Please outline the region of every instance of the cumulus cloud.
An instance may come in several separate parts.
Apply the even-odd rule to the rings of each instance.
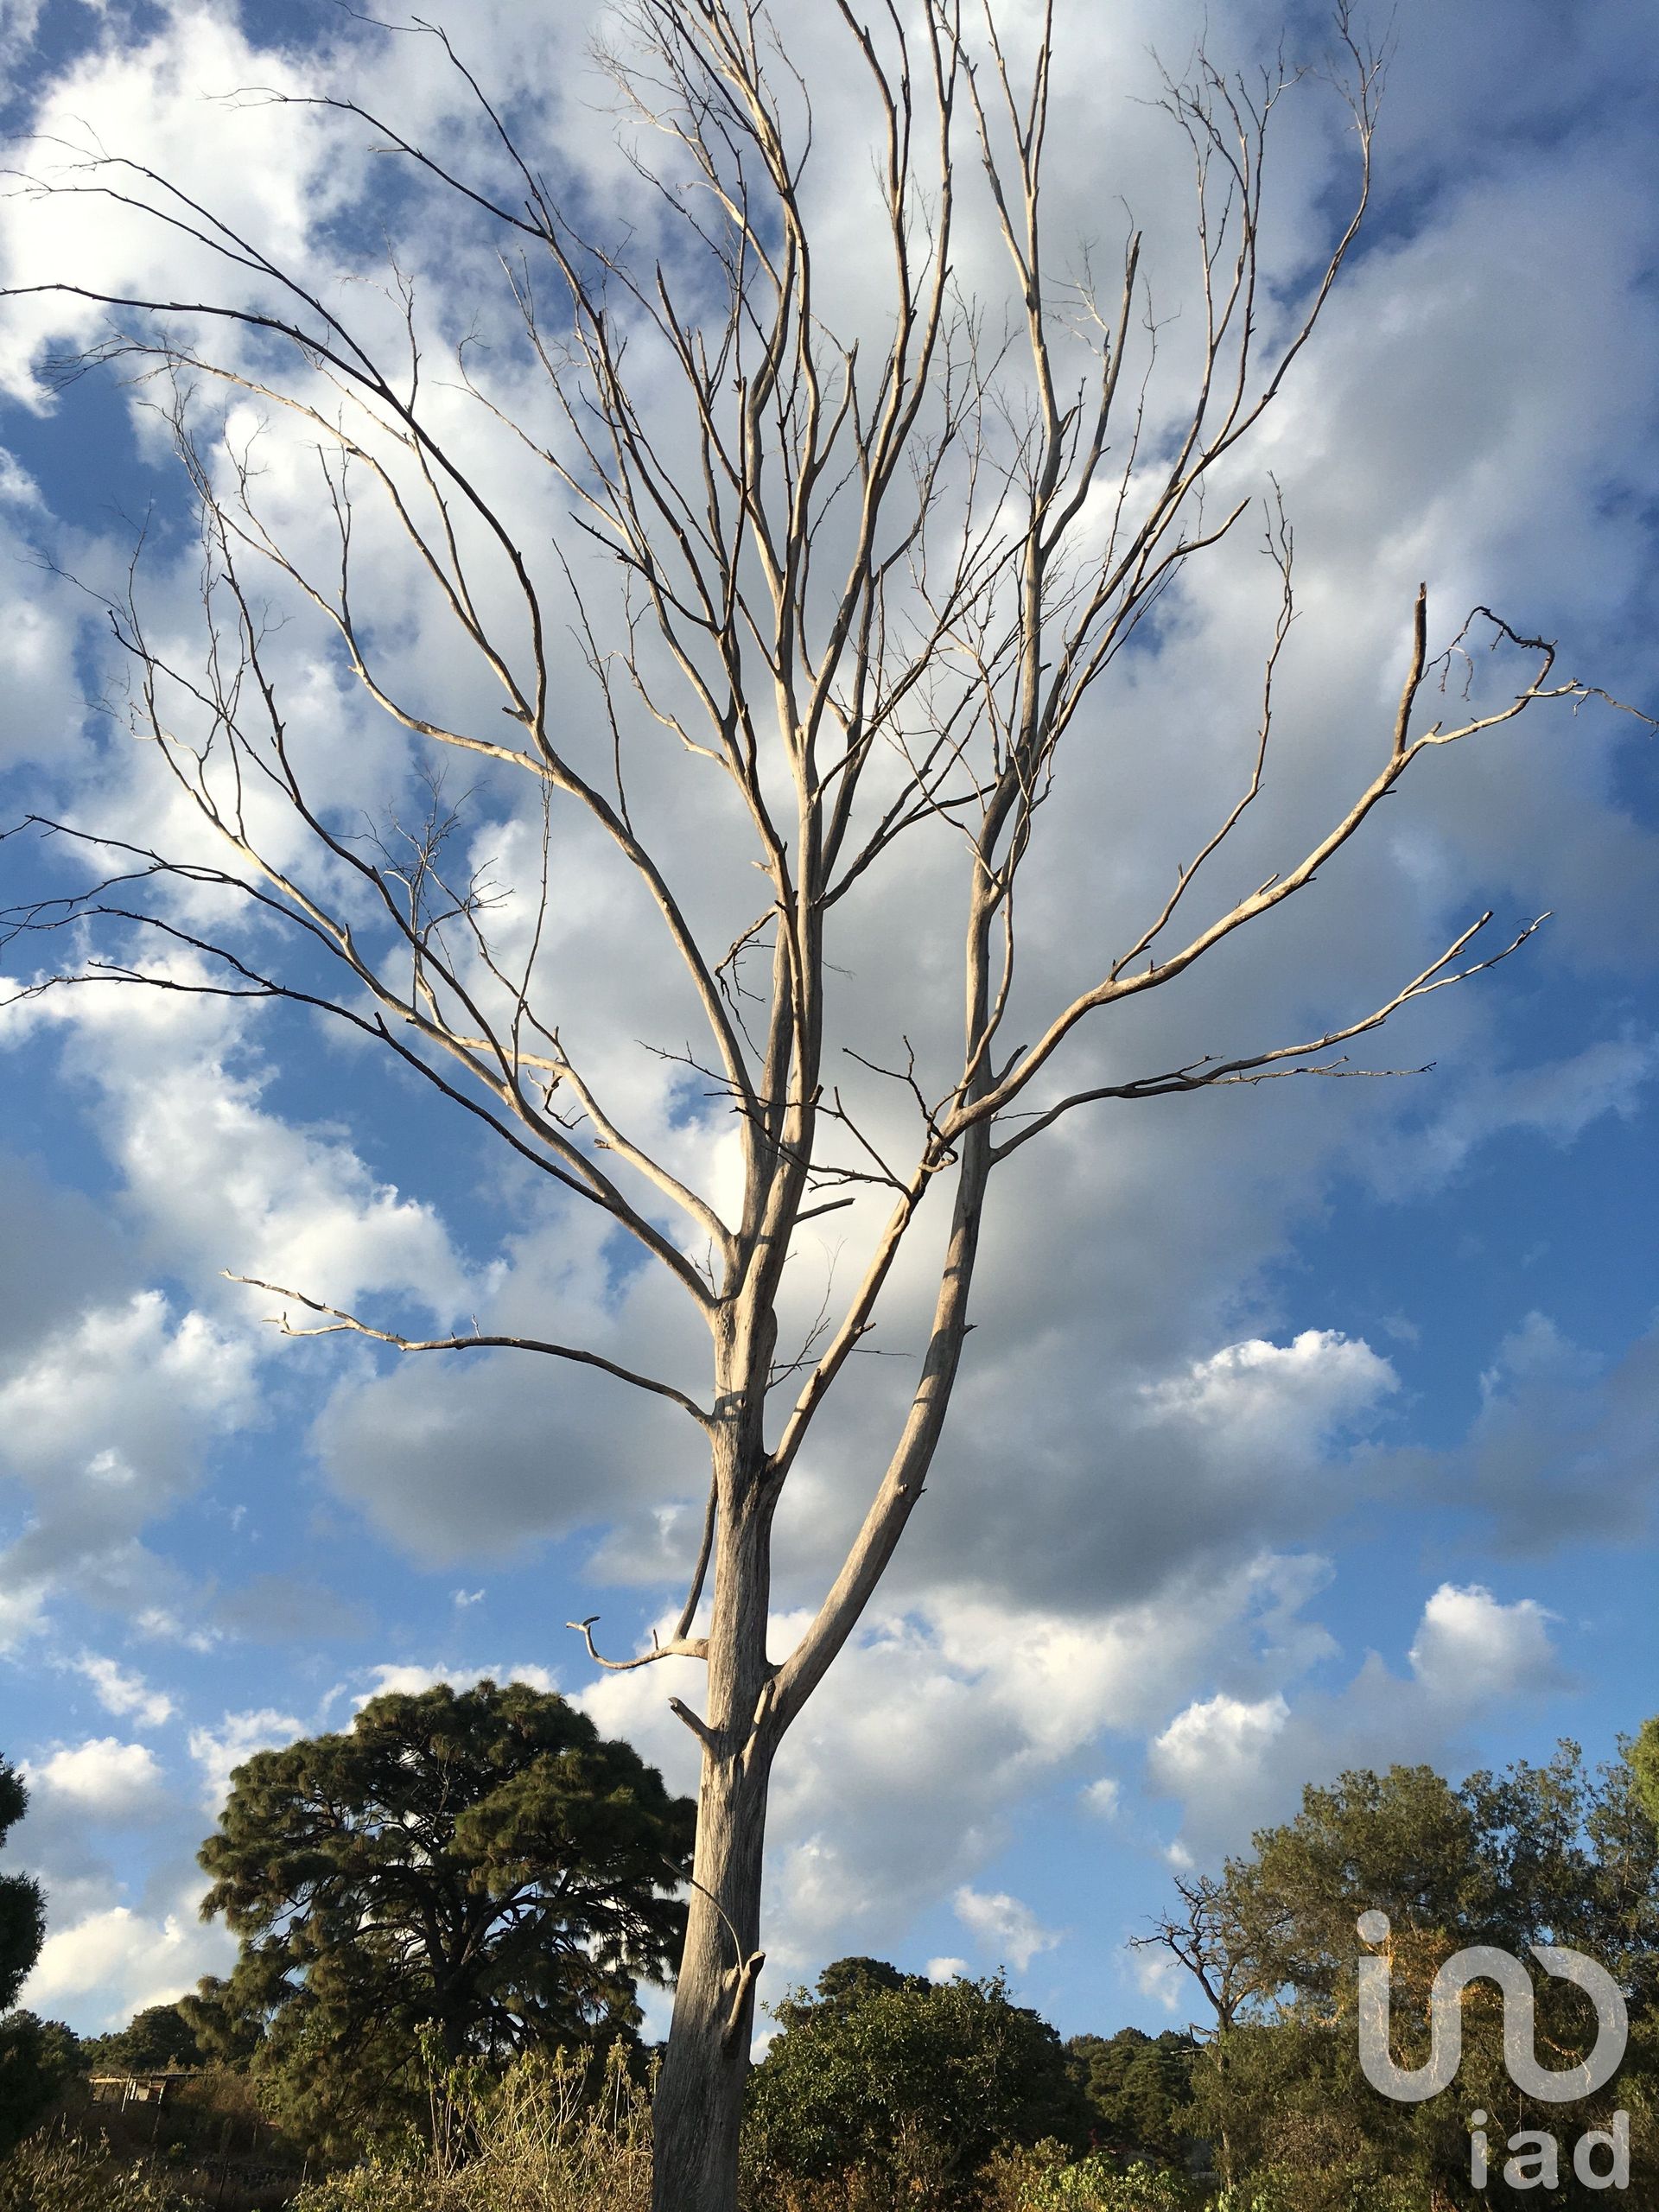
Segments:
[[[1290,1720],[1290,1708],[1281,1694],[1252,1702],[1220,1694],[1185,1708],[1152,1743],[1150,1762],[1154,1780],[1172,1793],[1189,1797],[1200,1793],[1224,1800],[1255,1782],[1268,1755]]]
[[[261,1103],[276,1072],[250,1036],[245,1007],[175,990],[108,987],[18,1002],[0,1010],[0,1045],[61,1039],[67,1075],[102,1094],[105,1139],[153,1249],[213,1282],[226,1267],[346,1305],[371,1289],[399,1291],[442,1313],[463,1295],[463,1275],[435,1211],[375,1176],[336,1125],[298,1125]],[[204,962],[188,957],[161,965],[150,956],[147,971],[190,987],[214,980]],[[249,1313],[253,1294],[220,1291],[230,1310]]]
[[[1529,1688],[1557,1685],[1562,1675],[1548,1625],[1557,1617],[1530,1598],[1503,1605],[1484,1586],[1444,1584],[1428,1599],[1420,1629],[1408,1656],[1416,1679],[1432,1696],[1464,1702],[1512,1696]]]
[[[48,2016],[73,2011],[95,2029],[111,2030],[124,2026],[134,2012],[148,2005],[170,2002],[191,1992],[204,1974],[226,1972],[234,1955],[234,1942],[221,1929],[203,1928],[196,1917],[194,1897],[159,1918],[149,1917],[125,1905],[113,1905],[48,1933],[36,1964],[23,1987],[20,2002]]]
[[[84,1202],[22,1172],[0,1200],[26,1244],[0,1243],[0,1255],[40,1249],[39,1287],[9,1289],[7,1257],[0,1256],[0,1319],[15,1302],[20,1320],[0,1358],[0,1470],[34,1494],[35,1518],[6,1555],[10,1601],[0,1614],[0,1632],[14,1642],[40,1624],[55,1590],[67,1586],[118,1611],[181,1616],[189,1593],[182,1577],[145,1548],[142,1532],[196,1489],[213,1440],[265,1418],[260,1363],[294,1351],[266,1323],[271,1297],[229,1287],[219,1277],[226,1264],[348,1302],[372,1291],[421,1300],[442,1312],[463,1300],[464,1273],[435,1211],[376,1179],[337,1128],[296,1126],[260,1103],[275,1071],[242,1041],[238,1010],[159,993],[94,991],[0,1008],[0,1045],[56,1035],[65,1043],[65,1071],[101,1099],[100,1127],[125,1179],[126,1217],[141,1236],[92,1223]],[[134,1287],[123,1301],[110,1301],[109,1275],[135,1274],[145,1259],[191,1282],[201,1301],[182,1312],[163,1291]],[[271,1586],[258,1583],[219,1601],[238,1632],[260,1633]],[[349,1611],[336,1605],[334,1632],[342,1632]]]
[[[98,1310],[46,1348],[0,1388],[6,1459],[22,1474],[56,1471],[78,1462],[117,1490],[159,1471],[178,1453],[194,1418],[226,1427],[246,1414],[251,1404],[248,1351],[199,1312],[174,1318],[160,1292],[140,1293],[124,1306]]]
[[[353,1707],[360,1710],[372,1698],[385,1694],[418,1694],[442,1683],[455,1689],[468,1688],[486,1677],[500,1684],[520,1682],[543,1693],[556,1692],[560,1687],[556,1675],[543,1667],[534,1664],[461,1668],[424,1665],[410,1662],[378,1664],[369,1670],[370,1687],[353,1695]]]
[[[39,1344],[0,1382],[0,1470],[32,1497],[33,1517],[3,1555],[5,1580],[22,1598],[11,1612],[14,1635],[37,1624],[49,1592],[66,1579],[95,1602],[132,1616],[149,1607],[182,1578],[145,1550],[141,1534],[194,1489],[208,1442],[251,1417],[255,1403],[251,1348],[199,1310],[176,1314],[162,1293],[145,1290],[118,1306],[99,1306]]]
[[[1160,1950],[1145,1949],[1130,1952],[1135,1986],[1171,2017],[1185,2016],[1191,2010],[1190,1993],[1192,1984],[1185,1970],[1173,1957]]]
[[[1565,1687],[1567,1678],[1549,1628],[1555,1617],[1532,1598],[1503,1603],[1484,1586],[1445,1584],[1428,1596],[1410,1647],[1406,1674],[1395,1674],[1372,1651],[1340,1689],[1278,1691],[1253,1699],[1222,1691],[1188,1703],[1148,1743],[1147,1781],[1154,1793],[1179,1801],[1181,1844],[1188,1861],[1243,1847],[1255,1827],[1293,1815],[1304,1784],[1330,1781],[1343,1769],[1424,1761],[1438,1764],[1460,1757],[1471,1730],[1514,1701]]]
[[[627,1577],[651,1580],[694,1554],[697,1526],[672,1526],[672,1503],[706,1483],[705,1440],[677,1408],[569,1363],[527,1352],[482,1351],[380,1376],[353,1370],[338,1382],[314,1427],[313,1445],[337,1495],[359,1508],[390,1541],[426,1564],[507,1557],[535,1539],[594,1529],[626,1530]],[[614,1277],[614,1250],[602,1220],[563,1208],[509,1243],[494,1280],[480,1287],[476,1314],[481,1329],[577,1344],[696,1389],[707,1335],[687,1300],[653,1268]]]
[[[1162,1725],[1205,1670],[1294,1675],[1331,1647],[1327,1633],[1301,1616],[1324,1578],[1309,1562],[1267,1557],[1207,1578],[1197,1575],[1165,1599],[1081,1616],[1022,1612],[941,1591],[908,1613],[887,1612],[866,1624],[786,1737],[776,1768],[768,1821],[768,1990],[840,1951],[892,1949],[920,1911],[960,1888],[975,1894],[1000,1894],[976,1878],[1010,1840],[1012,1813],[1028,1792],[1061,1777],[1083,1785],[1104,1733],[1131,1740]],[[665,1703],[671,1693],[696,1704],[699,1670],[676,1661],[592,1681],[575,1695],[604,1732],[626,1736],[683,1792],[696,1789],[696,1745]],[[806,1624],[805,1614],[778,1614],[771,1630],[773,1655],[785,1653]]]
[[[947,1439],[937,1487],[950,1510],[922,1514],[897,1576],[911,1586],[949,1581],[978,1588],[990,1602],[1064,1608],[1090,1618],[1103,1606],[1175,1585],[1186,1574],[1214,1575],[1282,1538],[1304,1542],[1363,1495],[1367,1471],[1351,1459],[1351,1444],[1370,1433],[1399,1385],[1392,1363],[1367,1344],[1332,1331],[1305,1331],[1287,1344],[1254,1337],[1153,1372],[1087,1357],[1088,1306],[1034,1346],[1014,1341],[971,1375],[963,1393],[962,1423]]]
[[[92,1818],[113,1822],[140,1817],[154,1808],[162,1784],[162,1770],[149,1747],[111,1737],[88,1739],[78,1745],[61,1748],[41,1762],[28,1764],[24,1772],[32,1789],[38,1789],[49,1808],[54,1802]]]
[[[9,1574],[5,1585],[0,1587],[0,1652],[6,1652],[35,1635],[44,1624],[49,1589],[46,1578],[38,1576],[31,1580]]]
[[[1100,1778],[1085,1785],[1079,1793],[1079,1801],[1094,1817],[1109,1821],[1116,1819],[1121,1808],[1122,1785],[1116,1778],[1108,1777]]]

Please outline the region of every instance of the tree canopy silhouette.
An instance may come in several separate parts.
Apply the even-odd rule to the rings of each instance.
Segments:
[[[219,1827],[199,1854],[213,1881],[203,1916],[222,1916],[243,1943],[229,1980],[207,1982],[185,2012],[210,2045],[280,2078],[294,2111],[325,2137],[349,2140],[419,2107],[423,2034],[445,2059],[503,2059],[525,2050],[632,2037],[638,2023],[637,1982],[666,1977],[683,1929],[684,1907],[672,1894],[689,1867],[694,1813],[626,1744],[603,1739],[589,1719],[554,1693],[485,1681],[463,1692],[445,1686],[372,1699],[349,1730],[257,1753],[236,1771]]]

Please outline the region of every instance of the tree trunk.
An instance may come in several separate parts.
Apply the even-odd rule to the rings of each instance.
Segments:
[[[668,2047],[654,2101],[653,2212],[735,2212],[739,2144],[752,2035],[755,1983],[763,1959],[759,1942],[766,1809],[776,1735],[766,1707],[772,1670],[766,1652],[772,1505],[757,1454],[744,1452],[742,1473],[723,1476],[716,1452],[720,1516],[708,1659],[709,1707],[706,1722],[696,1722],[703,1744],[693,1880]]]
[[[676,1991],[670,2042],[654,2103],[653,2212],[732,2212],[735,2204],[739,2140],[749,2061],[760,1906],[762,1849],[769,1765],[705,1756],[694,1876],[685,1944]]]

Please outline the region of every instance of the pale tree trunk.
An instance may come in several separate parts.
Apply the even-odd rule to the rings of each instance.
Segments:
[[[780,1669],[767,1656],[771,1531],[780,1478],[762,1440],[763,1390],[752,1386],[721,1394],[726,1424],[714,1449],[718,1528],[707,1659],[709,1702],[706,1721],[673,1702],[703,1744],[692,1891],[668,2045],[654,2106],[653,2212],[734,2212],[757,1979],[765,1957],[759,1946],[765,1824],[772,1768],[782,1735],[858,1621],[915,1503],[936,1450],[963,1343],[989,1164],[989,1135],[982,1123],[962,1139],[954,1209],[929,1347],[909,1415],[858,1541],[808,1637]],[[769,1322],[745,1330],[750,1375],[763,1375],[775,1332]],[[984,998],[976,991],[969,1010],[970,1035],[984,1020]],[[728,1353],[720,1363],[728,1373],[740,1366]]]
[[[766,1800],[777,1737],[769,1706],[774,1669],[767,1654],[771,1526],[775,1499],[760,1434],[765,1391],[743,1387],[721,1394],[725,1426],[715,1441],[714,1471],[718,1519],[707,1660],[707,1712],[700,1718],[676,1700],[674,1707],[702,1742],[693,1880],[667,2051],[654,2103],[653,2212],[733,2212],[757,1979],[763,1960],[759,1943]]]
[[[770,1758],[752,1745],[749,1757],[704,1753],[693,1889],[667,2053],[654,2101],[653,2212],[730,2212],[734,2202],[739,2142],[749,2062],[760,1911],[762,1853]]]

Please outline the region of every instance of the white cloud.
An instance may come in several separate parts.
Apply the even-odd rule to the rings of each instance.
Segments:
[[[901,1590],[978,1589],[987,1606],[1090,1621],[1108,1608],[1127,1618],[1136,1605],[1179,1615],[1180,1585],[1190,1576],[1207,1583],[1241,1567],[1268,1548],[1302,1547],[1360,1494],[1372,1471],[1351,1449],[1375,1427],[1400,1387],[1394,1365],[1363,1339],[1310,1329],[1283,1344],[1264,1336],[1246,1337],[1199,1357],[1154,1362],[1094,1353],[1088,1340],[1103,1293],[1074,1284],[1077,1309],[1046,1320],[1034,1343],[1011,1315],[995,1328],[1007,1350],[983,1355],[961,1392],[959,1419],[943,1451],[952,1510],[923,1517],[894,1567]],[[1074,1638],[1076,1666],[1056,1651],[1050,1669],[1058,1712],[1100,1668],[1098,1653]],[[846,1497],[839,1472],[825,1503]]]
[[[1330,1649],[1326,1633],[1300,1615],[1324,1580],[1319,1562],[1269,1557],[1185,1580],[1159,1601],[1067,1615],[997,1605],[981,1595],[938,1590],[912,1611],[869,1618],[786,1737],[775,1772],[769,1819],[768,1987],[809,1972],[839,1951],[891,1952],[919,1912],[959,1885],[979,1892],[977,1877],[1010,1840],[1009,1812],[1032,1788],[1075,1771],[1106,1731],[1129,1736],[1161,1726],[1205,1670],[1292,1677]],[[683,1793],[696,1789],[696,1744],[665,1705],[671,1693],[698,1705],[701,1669],[677,1661],[590,1682],[576,1698],[605,1732],[626,1737]],[[806,1624],[804,1613],[774,1616],[770,1647],[785,1653]]]
[[[175,1314],[162,1294],[147,1290],[117,1306],[97,1306],[23,1352],[0,1382],[0,1478],[9,1476],[33,1497],[33,1516],[0,1560],[6,1581],[29,1596],[15,1629],[38,1617],[54,1590],[67,1583],[92,1602],[130,1616],[155,1610],[184,1580],[178,1572],[146,1552],[140,1537],[149,1523],[176,1507],[194,1487],[210,1440],[255,1417],[251,1348],[200,1310]]]
[[[1183,1420],[1225,1437],[1230,1446],[1255,1459],[1263,1449],[1275,1457],[1316,1451],[1333,1432],[1399,1387],[1390,1363],[1364,1343],[1331,1331],[1306,1330],[1283,1346],[1259,1338],[1241,1342],[1190,1364],[1185,1373],[1145,1386],[1145,1398],[1160,1421]]]
[[[1172,1955],[1158,1949],[1141,1948],[1128,1952],[1135,1986],[1171,2016],[1190,2015],[1192,2006],[1192,1992],[1194,1986],[1185,1971]]]
[[[1038,1954],[1055,1948],[1062,1940],[1058,1934],[1042,1926],[1027,1904],[1006,1892],[983,1893],[964,1884],[954,1892],[953,1905],[957,1917],[974,1933],[986,1953],[995,1952],[999,1961],[1011,1962],[1016,1971],[1023,1973]]]
[[[104,2030],[124,2026],[135,2011],[188,1994],[204,1974],[226,1972],[234,1955],[234,1941],[221,1929],[207,1929],[197,1922],[192,1899],[156,1920],[121,1905],[111,1907],[48,1933],[37,1962],[22,1990],[21,2002],[46,2015],[73,2011]]]
[[[118,1715],[133,1714],[145,1726],[157,1726],[170,1719],[175,1708],[173,1699],[165,1693],[152,1689],[142,1675],[122,1668],[116,1660],[85,1652],[71,1664],[74,1669],[91,1683],[104,1708]]]
[[[537,1538],[619,1523],[632,1535],[675,1497],[702,1484],[702,1442],[677,1408],[560,1360],[512,1351],[482,1351],[377,1376],[357,1370],[344,1375],[321,1412],[311,1440],[337,1494],[361,1509],[389,1541],[423,1563],[447,1564],[519,1554]],[[479,1287],[475,1307],[482,1329],[578,1344],[624,1362],[633,1358],[694,1388],[707,1338],[687,1301],[652,1268],[614,1279],[614,1250],[602,1220],[562,1206],[507,1245],[493,1278]],[[688,1557],[697,1539],[694,1528],[677,1537]],[[594,1511],[596,1491],[608,1501],[602,1516]],[[480,1454],[476,1439],[487,1432],[492,1446]]]
[[[216,1628],[200,1628],[188,1624],[173,1609],[151,1605],[143,1607],[134,1615],[134,1630],[147,1638],[179,1646],[203,1655],[213,1649],[221,1638]]]
[[[222,1429],[248,1417],[252,1407],[249,1351],[200,1312],[188,1312],[175,1321],[162,1294],[149,1290],[118,1307],[97,1310],[48,1344],[0,1387],[0,1427],[6,1458],[18,1472],[35,1475],[79,1463],[114,1491],[158,1471],[198,1422]]]
[[[1249,1704],[1223,1693],[1185,1707],[1151,1744],[1149,1764],[1155,1784],[1173,1793],[1188,1796],[1199,1791],[1224,1800],[1255,1779],[1259,1769],[1289,1719],[1290,1707],[1281,1694]]]
[[[1420,1761],[1446,1764],[1461,1757],[1469,1732],[1510,1700],[1560,1688],[1565,1679],[1549,1630],[1554,1616],[1532,1598],[1503,1604],[1483,1586],[1445,1584],[1427,1598],[1409,1650],[1408,1674],[1396,1675],[1373,1651],[1338,1690],[1280,1689],[1252,1700],[1224,1690],[1190,1702],[1151,1740],[1147,1776],[1154,1792],[1179,1801],[1185,1862],[1241,1847],[1256,1827],[1292,1815],[1304,1783],[1332,1781],[1343,1769]]]
[[[1559,1684],[1561,1671],[1550,1633],[1550,1623],[1558,1618],[1530,1598],[1504,1605],[1484,1586],[1442,1584],[1427,1600],[1420,1630],[1408,1656],[1417,1680],[1432,1696],[1467,1703],[1488,1698],[1506,1698],[1528,1690]]]
[[[277,1071],[261,1057],[244,1007],[182,992],[111,985],[15,1004],[0,1020],[0,1043],[56,1031],[65,1041],[67,1073],[102,1094],[104,1137],[156,1247],[217,1289],[219,1305],[252,1326],[272,1306],[269,1294],[223,1287],[219,1272],[227,1268],[347,1306],[369,1291],[399,1291],[440,1312],[464,1299],[463,1275],[435,1211],[374,1175],[335,1125],[297,1125],[261,1103]],[[160,964],[150,953],[135,964],[186,986],[216,980],[206,963],[192,956]]]
[[[27,1580],[8,1575],[5,1586],[0,1586],[0,1653],[8,1653],[38,1632],[44,1624],[50,1586],[45,1577]]]
[[[162,1771],[152,1751],[145,1745],[110,1738],[88,1739],[76,1746],[61,1748],[41,1763],[30,1763],[25,1770],[32,1790],[36,1788],[49,1802],[53,1799],[92,1818],[114,1822],[143,1816],[153,1809],[162,1784]]]
[[[947,1983],[959,1978],[967,1978],[969,1973],[968,1961],[959,1957],[947,1955],[929,1959],[925,1969],[927,1979],[936,1985]]]

